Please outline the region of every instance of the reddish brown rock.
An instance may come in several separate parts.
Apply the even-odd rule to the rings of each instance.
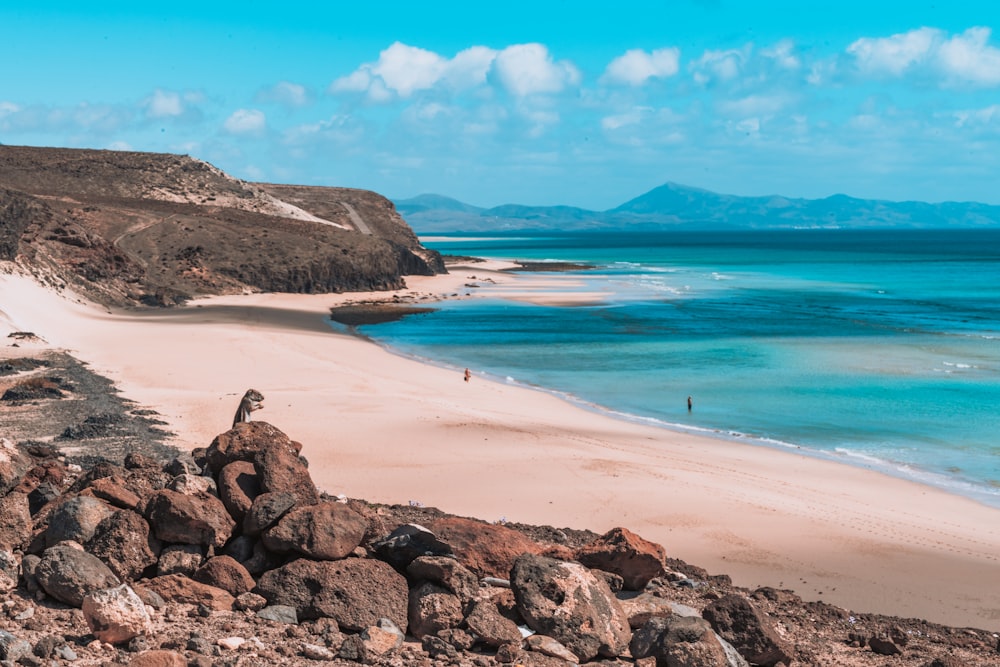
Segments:
[[[88,551],[105,562],[116,575],[125,580],[134,580],[140,578],[146,569],[156,564],[160,553],[161,543],[152,535],[149,523],[137,513],[127,510],[121,510],[102,520],[95,531],[93,536],[86,546]]]
[[[290,443],[270,442],[258,451],[254,459],[254,464],[262,492],[267,493],[286,492],[295,494],[299,505],[309,505],[319,503],[320,497],[306,465],[299,456],[299,452]]]
[[[522,637],[520,631],[515,623],[501,614],[496,604],[490,601],[483,600],[475,604],[465,620],[467,627],[479,642],[491,647],[496,648],[509,643],[519,643]]]
[[[210,559],[196,571],[194,576],[195,580],[224,590],[237,597],[252,590],[255,585],[255,581],[246,568],[234,559],[228,556],[217,556]]]
[[[188,544],[199,544],[221,548],[231,536],[235,523],[219,499],[206,493],[189,496],[165,489],[153,493],[147,502],[146,515],[158,538],[166,542]]]
[[[627,648],[631,633],[623,610],[605,582],[579,563],[559,561],[541,556],[526,554],[517,559],[511,572],[511,586],[517,602],[517,608],[529,627],[562,643],[582,661],[590,660],[598,656],[617,657]]]
[[[459,561],[477,575],[507,578],[516,559],[523,554],[537,554],[542,551],[542,547],[521,533],[503,526],[488,524],[470,519],[450,517],[436,520],[432,523],[431,528],[439,538],[450,545]]]
[[[94,496],[103,500],[117,507],[125,509],[133,510],[137,508],[141,500],[139,496],[130,490],[115,476],[94,480],[85,491],[89,490]]]
[[[464,605],[476,597],[480,590],[479,580],[474,574],[455,559],[442,556],[422,556],[413,560],[407,567],[406,571],[409,576],[415,579],[429,581],[443,586],[459,597]]]
[[[388,618],[405,631],[407,624],[407,604],[408,588],[405,579],[386,563],[376,560],[350,558],[338,561],[315,561],[299,559],[263,574],[259,580],[257,592],[264,596],[270,604],[282,604],[294,607],[300,619],[333,618],[342,629],[358,632],[377,623],[380,618]]]
[[[173,651],[156,649],[144,652],[133,658],[128,663],[128,667],[188,667],[188,660],[181,654]]]
[[[31,539],[32,531],[32,521],[29,502],[27,495],[20,493],[12,492],[0,499],[0,550],[11,551],[23,549]]]
[[[791,664],[791,649],[785,645],[769,620],[747,599],[739,595],[729,594],[703,608],[702,615],[711,625],[715,632],[731,644],[752,664],[771,667],[780,663],[787,665]]]
[[[249,461],[235,461],[223,467],[219,474],[218,481],[218,487],[220,498],[232,517],[239,523],[243,522],[245,516],[249,510],[253,501],[260,493],[260,487],[253,463]]]
[[[576,559],[587,567],[613,573],[622,577],[626,590],[642,590],[651,579],[661,576],[666,572],[666,553],[662,546],[648,541],[621,527],[613,529],[590,544],[576,551]]]
[[[408,617],[410,634],[419,639],[427,635],[436,635],[443,630],[457,628],[463,621],[462,606],[459,598],[449,591],[432,583],[426,582],[409,591]]]
[[[199,582],[179,574],[172,574],[149,579],[135,585],[137,592],[140,588],[156,593],[166,601],[189,604],[203,604],[212,609],[220,611],[232,610],[235,599],[230,593],[220,588]]]
[[[230,463],[237,461],[254,461],[258,452],[270,444],[281,444],[293,450],[297,456],[302,445],[291,440],[283,432],[266,422],[260,421],[240,422],[230,430],[217,436],[205,452],[207,465],[213,473],[217,473]]]
[[[327,502],[298,508],[286,514],[277,524],[263,533],[262,541],[266,548],[277,553],[296,552],[316,560],[337,560],[345,557],[360,545],[368,524],[363,517],[343,504]]]

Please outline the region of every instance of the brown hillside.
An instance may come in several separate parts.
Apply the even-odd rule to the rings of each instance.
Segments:
[[[252,184],[236,179],[200,160],[181,155],[85,150],[0,146],[0,259],[14,261],[57,285],[70,284],[104,303],[169,305],[199,295],[261,291],[312,293],[394,289],[403,286],[403,275],[442,273],[445,269],[439,255],[424,248],[387,199],[369,191],[337,188]]]

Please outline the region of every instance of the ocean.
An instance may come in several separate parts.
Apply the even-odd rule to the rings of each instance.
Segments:
[[[554,392],[587,408],[672,429],[697,432],[829,458],[926,483],[1000,507],[1000,230],[784,230],[508,236],[453,236],[428,239],[424,244],[445,254],[539,261],[568,261],[589,264],[591,269],[570,272],[583,286],[566,289],[608,293],[601,302],[570,306],[534,305],[490,297],[490,283],[469,279],[478,298],[443,301],[437,310],[386,323],[359,327],[359,332],[400,353],[496,379]]]

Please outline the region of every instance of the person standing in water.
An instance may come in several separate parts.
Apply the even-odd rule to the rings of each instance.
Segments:
[[[465,382],[469,382],[471,378],[471,373],[470,371],[467,367],[464,372],[464,378]]]
[[[688,395],[687,400],[687,409],[690,413],[692,410],[693,404],[692,397]]]

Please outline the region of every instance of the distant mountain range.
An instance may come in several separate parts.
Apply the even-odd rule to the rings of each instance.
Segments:
[[[971,202],[930,203],[909,201],[901,202],[859,199],[840,194],[820,199],[804,199],[779,196],[745,197],[722,194],[669,182],[615,208],[604,211],[593,211],[570,206],[530,206],[511,204],[482,209],[441,195],[427,194],[392,202],[417,233],[464,231],[476,232],[523,231],[597,231],[683,229],[888,228],[1000,227],[1000,206]]]

